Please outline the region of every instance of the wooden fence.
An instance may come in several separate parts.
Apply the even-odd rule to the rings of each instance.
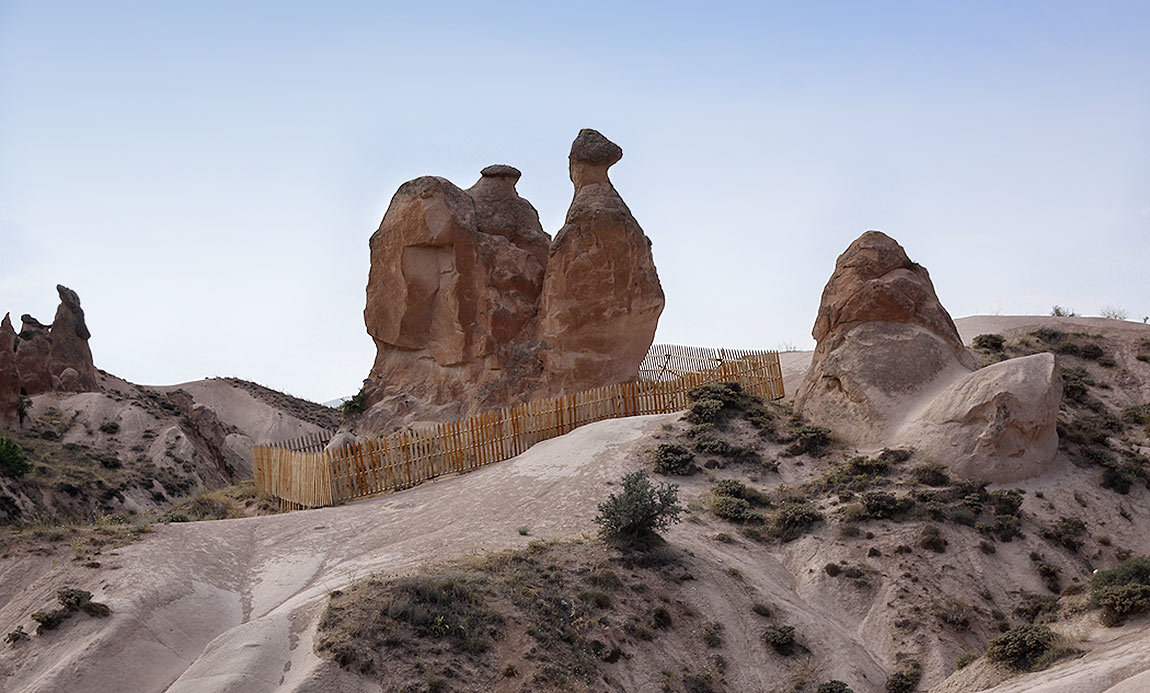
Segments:
[[[702,384],[731,381],[739,382],[746,391],[770,400],[783,397],[783,380],[777,352],[758,352],[655,345],[644,360],[638,381],[590,390],[544,400],[528,402],[421,429],[400,431],[384,437],[363,440],[338,450],[324,451],[329,434],[313,434],[279,444],[253,447],[254,476],[259,488],[277,497],[289,508],[319,507],[413,485],[447,473],[462,472],[516,456],[537,443],[564,434],[580,426],[605,419],[674,412],[687,408],[687,390]]]

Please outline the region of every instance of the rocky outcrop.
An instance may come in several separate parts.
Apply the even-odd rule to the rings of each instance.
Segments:
[[[893,239],[878,231],[868,231],[855,240],[839,258],[823,293],[812,334],[817,344],[809,369],[795,396],[795,409],[815,423],[833,428],[845,439],[859,445],[886,445],[901,420],[901,412],[936,394],[957,377],[974,369],[974,361],[963,345],[951,318],[939,301],[926,268],[911,261],[901,246]]]
[[[1057,419],[1062,391],[1061,378],[1055,357],[1047,352],[994,364],[957,379],[907,423],[898,434],[899,445],[914,447],[925,458],[948,461],[952,471],[962,476],[999,483],[1012,482],[1040,474],[1053,458],[1058,448]]]
[[[18,425],[18,407],[20,396],[20,388],[19,377],[16,367],[16,356],[15,352],[17,336],[14,330],[9,314],[6,314],[0,323],[0,428],[10,428]]]
[[[69,385],[62,388],[71,391],[98,391],[97,375],[88,341],[91,335],[86,325],[84,313],[78,296],[74,291],[61,285],[56,286],[61,301],[52,324],[50,334],[49,369],[53,376],[63,381],[65,372],[71,370],[76,375],[69,374]]]
[[[650,242],[609,179],[607,170],[621,158],[623,150],[594,130],[582,130],[571,147],[568,172],[576,190],[564,224],[551,246],[542,298],[540,336],[547,345],[543,358],[549,383],[573,391],[634,380],[639,365],[651,345],[665,299],[654,264]]]
[[[21,318],[21,331],[15,339],[14,354],[11,359],[0,357],[0,381],[7,383],[14,379],[18,382],[17,394],[32,395],[55,391],[86,392],[100,389],[88,341],[90,337],[78,296],[65,286],[57,285],[61,302],[52,325],[45,325],[26,313]],[[12,333],[11,320],[6,316],[5,327],[0,332]],[[5,339],[0,334],[0,347]]]
[[[835,270],[825,288],[812,334],[818,342],[809,368],[796,393],[795,410],[813,423],[832,429],[841,440],[862,447],[909,445],[940,461],[947,461],[957,474],[999,481],[1014,480],[1037,473],[1052,460],[1057,446],[1056,420],[1061,391],[1060,375],[1050,354],[1005,362],[976,372],[975,360],[965,349],[949,315],[940,302],[925,268],[911,261],[899,243],[879,232],[869,230],[847,248],[837,260]]]
[[[566,223],[554,241],[543,231],[536,209],[515,191],[520,172],[511,166],[495,165],[482,169],[480,179],[466,191],[439,177],[421,177],[401,185],[370,242],[371,262],[364,318],[378,353],[364,388],[371,411],[360,427],[375,431],[401,421],[451,418],[532,398],[632,379],[652,340],[664,299],[651,257],[650,243],[607,178],[606,169],[620,158],[622,150],[595,131],[584,129],[574,143],[569,166],[576,193]]]
[[[16,349],[16,365],[22,393],[29,395],[52,391],[56,388],[49,366],[51,343],[49,333],[50,327],[41,323],[30,315],[24,313],[21,317],[21,326]]]

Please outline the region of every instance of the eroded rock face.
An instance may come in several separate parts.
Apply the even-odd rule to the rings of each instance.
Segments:
[[[21,316],[21,326],[16,349],[16,364],[19,377],[21,390],[24,394],[32,395],[55,390],[53,378],[49,368],[51,341],[49,334],[49,326],[43,324],[30,315],[25,314]]]
[[[73,290],[58,284],[57,289],[61,301],[52,324],[50,334],[49,369],[54,377],[62,380],[65,370],[74,370],[78,380],[69,383],[68,391],[98,391],[97,375],[88,341],[91,335],[86,325],[84,313],[78,296]]]
[[[1044,353],[997,363],[961,377],[950,385],[904,426],[898,437],[901,445],[913,446],[924,457],[948,461],[952,472],[971,479],[984,479],[994,483],[1011,482],[1037,475],[1043,471],[1056,454],[1058,444],[1057,419],[1062,391],[1060,372],[1054,354]]]
[[[448,406],[447,416],[467,410],[470,402],[488,406],[507,394],[531,388],[530,370],[538,371],[538,345],[533,345],[539,295],[542,285],[549,237],[542,230],[536,210],[514,190],[520,172],[509,166],[485,167],[480,180],[466,192],[441,177],[423,177],[403,184],[394,196],[378,231],[371,237],[371,264],[364,321],[377,346],[377,357],[367,384],[369,403],[403,395],[429,407]]]
[[[75,392],[99,391],[99,385],[88,341],[90,337],[78,296],[65,286],[57,285],[61,302],[52,325],[45,325],[26,313],[21,318],[21,330],[15,340],[14,355],[10,367],[0,357],[0,380],[6,381],[14,376],[18,382],[18,393],[33,395],[59,390]],[[11,321],[6,316],[7,331],[11,332]]]
[[[974,369],[975,363],[963,345],[951,318],[939,301],[926,268],[911,261],[901,246],[893,239],[878,231],[868,231],[851,244],[837,260],[835,269],[823,292],[818,314],[812,333],[817,343],[810,367],[796,394],[795,408],[811,421],[835,429],[842,438],[859,445],[886,445],[901,420],[900,411],[914,406],[937,393],[958,376]]]
[[[929,457],[948,464],[956,474],[999,481],[1014,480],[1037,474],[1053,459],[1057,446],[1056,420],[1061,393],[1060,375],[1050,354],[1009,361],[976,371],[976,362],[965,349],[951,319],[937,297],[926,269],[910,260],[899,243],[879,232],[867,231],[841,255],[824,291],[812,335],[818,340],[811,364],[796,394],[795,409],[813,423],[832,429],[838,438],[860,447],[913,446]]]
[[[553,243],[542,229],[536,209],[515,190],[521,172],[507,165],[488,166],[474,186],[464,191],[442,177],[420,177],[400,186],[370,244],[372,254],[364,321],[378,351],[365,388],[371,411],[360,428],[378,430],[398,421],[441,420],[534,398],[632,379],[651,342],[664,301],[647,239],[607,177],[607,168],[621,157],[621,149],[596,132],[584,129],[571,149],[570,171],[576,190],[566,223]]]
[[[15,352],[17,336],[14,330],[9,314],[6,314],[0,323],[0,428],[6,427],[11,428],[18,424],[17,408],[20,396],[20,389],[19,376],[16,366],[16,356]]]
[[[544,356],[548,382],[559,383],[567,392],[634,380],[639,365],[651,345],[665,301],[652,256],[651,243],[608,178],[608,168],[621,158],[623,150],[594,130],[582,130],[573,144],[569,159],[569,173],[576,190],[564,224],[552,243],[542,295],[540,335],[547,345]]]

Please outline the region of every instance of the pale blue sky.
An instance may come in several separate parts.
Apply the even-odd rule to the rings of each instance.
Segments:
[[[167,384],[214,375],[238,375],[320,401],[355,392],[375,353],[362,322],[369,238],[399,183],[423,174],[443,175],[465,188],[488,163],[509,163],[524,171],[518,190],[538,208],[547,232],[557,232],[570,199],[566,152],[579,128],[596,127],[625,149],[612,178],[651,239],[667,298],[659,341],[746,347],[807,346],[820,293],[838,253],[864,229],[884,229],[928,268],[950,313],[1046,313],[1055,302],[1089,315],[1112,303],[1140,320],[1150,305],[1150,2],[1050,2],[570,3],[540,10],[542,3],[230,2],[0,2],[0,310],[52,319],[58,282],[77,290],[88,315],[97,365],[136,382]]]

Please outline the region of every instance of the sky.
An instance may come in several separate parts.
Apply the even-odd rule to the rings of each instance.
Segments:
[[[486,164],[507,163],[524,172],[517,190],[538,209],[545,231],[557,233],[573,194],[565,157],[580,128],[597,128],[624,149],[611,178],[649,237],[667,299],[656,342],[749,348],[808,348],[819,296],[839,253],[868,228],[887,232],[930,271],[938,294],[951,314],[1047,314],[1057,304],[1090,316],[1111,305],[1138,321],[1150,311],[1150,2],[998,2],[437,2],[73,2],[0,0],[0,311],[52,321],[58,282],[78,291],[86,312],[96,366],[140,384],[171,384],[214,376],[238,376],[320,402],[357,392],[375,352],[363,324],[369,241],[399,184],[422,175],[440,175],[468,188]]]

